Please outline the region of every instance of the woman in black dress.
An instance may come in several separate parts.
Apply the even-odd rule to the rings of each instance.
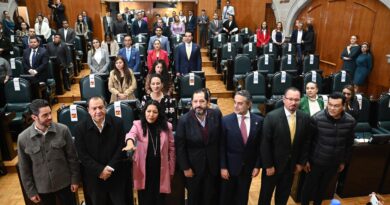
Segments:
[[[348,72],[352,79],[354,78],[354,74],[356,67],[356,59],[360,53],[361,51],[360,47],[357,43],[357,37],[356,35],[352,35],[350,40],[350,44],[344,49],[341,55],[343,62],[342,70],[344,70]]]

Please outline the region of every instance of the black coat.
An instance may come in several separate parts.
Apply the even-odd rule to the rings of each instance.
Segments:
[[[351,149],[354,141],[354,129],[356,122],[354,118],[350,114],[343,112],[341,119],[336,120],[329,115],[327,109],[326,109],[319,112],[312,116],[310,124],[313,131],[311,135],[310,152],[310,161],[323,166],[338,165],[347,161],[351,153]]]
[[[181,170],[188,170],[190,167],[196,175],[200,175],[208,171],[213,175],[218,176],[220,172],[219,159],[220,149],[219,151],[221,132],[221,121],[222,115],[219,110],[215,110],[207,109],[206,126],[208,129],[208,143],[204,143],[200,124],[197,119],[193,110],[191,110],[181,117],[178,122],[175,140],[177,161]],[[209,170],[205,170],[207,166]]]
[[[59,45],[57,45],[52,42],[51,42],[46,45],[46,46],[48,53],[49,56],[56,56],[59,64],[64,66],[64,68],[68,66],[71,62],[70,50],[69,49],[66,44],[61,42]]]
[[[296,130],[293,144],[291,140],[288,122],[285,112],[284,107],[283,107],[272,111],[273,112],[268,113],[264,120],[262,141],[260,150],[262,159],[263,168],[275,167],[276,173],[280,173],[287,168],[287,166],[295,166],[291,168],[293,171],[296,164],[304,165],[307,161],[307,153],[306,151],[308,142],[308,137],[310,126],[310,119],[308,115],[298,109],[296,112]],[[288,163],[290,159],[290,165]]]
[[[315,53],[316,45],[316,41],[315,32],[313,31],[307,31],[305,34],[304,38],[303,36],[304,46],[304,50],[305,52],[314,54]]]
[[[28,70],[31,68],[35,69],[38,73],[35,76],[34,80],[37,81],[42,82],[46,82],[48,73],[47,68],[49,57],[47,50],[45,48],[39,47],[36,54],[36,58],[35,63],[34,65],[30,65],[30,55],[33,49],[29,48],[25,49],[23,53],[23,62],[24,72],[25,74],[29,74]]]
[[[102,133],[99,132],[91,117],[77,125],[75,131],[75,142],[79,158],[83,168],[83,176],[89,187],[94,187],[97,189],[101,189],[106,190],[113,189],[123,183],[123,162],[124,156],[121,150],[124,146],[125,133],[122,119],[108,115],[106,115]],[[109,179],[105,181],[99,178],[100,174],[107,165],[111,167],[115,170]]]

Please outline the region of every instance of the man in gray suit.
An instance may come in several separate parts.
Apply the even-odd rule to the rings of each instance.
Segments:
[[[209,19],[207,15],[206,16],[206,12],[203,8],[201,12],[201,16],[199,16],[197,20],[198,20],[199,32],[199,43],[201,47],[205,47],[206,46],[206,42],[208,38],[207,35],[207,26],[209,23]]]
[[[63,20],[62,23],[63,28],[59,29],[58,31],[61,37],[61,41],[66,43],[69,44],[74,44],[75,39],[76,35],[75,31],[71,28],[69,28],[69,24],[67,20]]]
[[[103,22],[104,32],[106,34],[112,34],[113,32],[113,27],[114,19],[111,15],[111,13],[109,10],[103,18]]]
[[[148,50],[152,50],[153,48],[153,43],[157,38],[161,43],[161,48],[166,51],[167,51],[169,55],[171,53],[170,48],[170,46],[169,41],[167,37],[162,35],[163,31],[161,27],[156,27],[155,30],[156,35],[151,37],[149,41],[148,48]]]
[[[213,19],[214,20],[210,21],[209,28],[209,37],[211,38],[219,34],[219,32],[220,34],[223,28],[223,25],[221,20],[218,20],[218,15],[219,14],[215,13],[214,12]]]

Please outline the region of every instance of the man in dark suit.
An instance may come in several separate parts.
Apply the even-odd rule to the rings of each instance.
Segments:
[[[195,34],[195,32],[197,24],[197,20],[196,16],[193,15],[193,11],[190,10],[189,13],[189,15],[187,19],[188,21],[187,20],[186,30],[190,31],[190,33],[191,31],[194,36]]]
[[[46,49],[41,47],[39,47],[39,43],[38,39],[34,36],[30,38],[30,48],[25,49],[23,53],[23,61],[24,73],[27,74],[34,76],[33,81],[33,83],[40,82],[46,82],[47,76],[47,66],[49,58],[49,56]]]
[[[100,97],[92,97],[88,102],[88,111],[90,115],[87,119],[77,125],[75,131],[75,144],[82,167],[82,173],[88,196],[90,197],[93,205],[108,205],[110,200],[116,205],[125,205],[125,184],[123,181],[126,175],[123,171],[122,152],[121,150],[124,146],[124,140],[125,132],[123,126],[123,121],[119,118],[110,116],[106,114],[105,103],[104,99]]]
[[[220,32],[221,34],[222,28],[223,30],[223,25],[221,20],[218,20],[218,15],[219,14],[215,13],[214,12],[213,19],[214,20],[210,21],[209,28],[209,36],[212,37],[218,35]]]
[[[170,38],[171,34],[170,28],[164,24],[163,20],[161,18],[157,20],[157,23],[155,27],[154,28],[154,33],[156,33],[156,28],[160,27],[161,29],[162,27],[162,35],[168,38]]]
[[[134,14],[131,13],[128,7],[125,7],[124,12],[122,15],[122,16],[124,20],[127,24],[129,26],[129,28],[132,23],[132,19],[134,18]]]
[[[128,27],[126,23],[123,19],[121,14],[117,14],[117,18],[115,22],[113,23],[113,27],[112,32],[113,30],[113,35],[116,36],[116,35],[121,33],[125,33],[129,34]]]
[[[124,57],[122,58],[126,59],[128,68],[132,69],[135,72],[140,72],[139,66],[140,64],[140,54],[138,49],[132,46],[132,40],[131,36],[128,35],[124,37],[124,47],[119,50],[118,55]]]
[[[299,173],[302,169],[307,160],[304,150],[308,139],[310,120],[308,115],[297,109],[300,101],[300,93],[298,89],[291,87],[286,90],[283,99],[284,106],[267,114],[264,121],[262,140],[260,149],[263,169],[262,176],[262,181],[259,202],[262,205],[269,205],[276,186],[275,197],[275,205],[286,205],[291,189],[294,173]]]
[[[62,26],[62,21],[65,20],[66,20],[65,13],[65,8],[61,1],[62,0],[56,0],[56,3],[48,6],[52,9],[55,22],[56,22],[57,29],[60,29]]]
[[[71,85],[69,78],[69,69],[68,71],[71,62],[72,62],[70,51],[68,47],[65,43],[61,42],[61,37],[58,33],[54,35],[53,42],[48,43],[46,47],[48,52],[48,55],[57,57],[57,62],[52,62],[56,64],[53,65],[61,65],[63,68],[62,72],[63,76],[63,78],[64,88],[69,91],[70,91]]]
[[[137,14],[137,18],[132,24],[132,32],[133,36],[135,36],[141,33],[147,33],[148,35],[148,26],[145,20],[143,20],[143,16],[142,16],[141,12],[138,12]]]
[[[156,27],[155,30],[155,35],[151,37],[150,37],[148,46],[148,50],[152,50],[153,48],[153,44],[155,40],[159,40],[161,45],[161,48],[166,51],[167,51],[169,55],[171,53],[169,41],[167,37],[162,35],[163,32],[162,27]]]
[[[82,11],[82,14],[83,20],[88,26],[89,31],[93,32],[93,26],[91,18],[88,16],[87,17],[87,13],[86,11]]]
[[[105,16],[103,18],[103,22],[104,34],[112,34],[113,32],[113,27],[114,19],[111,15],[111,12],[109,11],[107,11]]]
[[[63,20],[62,23],[63,28],[59,29],[59,31],[58,31],[61,37],[62,42],[69,44],[74,44],[76,35],[75,31],[71,28],[69,28],[69,24],[67,20]]]
[[[263,119],[264,118],[249,112],[250,108],[252,105],[250,92],[244,90],[236,92],[234,99],[234,113],[226,116],[222,119],[222,127],[221,144],[220,148],[221,152],[221,176],[222,178],[220,204],[223,205],[248,205],[248,195],[252,177],[256,177],[259,173],[261,167],[260,150],[259,151]]]
[[[197,20],[198,20],[199,30],[199,43],[201,47],[205,47],[208,39],[207,35],[208,35],[207,31],[209,20],[208,15],[207,17],[206,12],[203,8],[201,12],[201,16],[199,16]]]
[[[193,38],[192,34],[190,31],[186,31],[184,36],[183,39],[183,43],[179,44],[177,48],[176,47],[175,62],[176,76],[184,75],[192,71],[201,71],[202,60],[201,58],[200,47],[196,44],[192,42],[192,38]]]
[[[176,15],[176,11],[172,11],[172,16],[168,18],[168,20],[166,21],[169,21],[165,23],[167,23],[167,27],[170,27],[171,25],[174,21],[174,19]]]
[[[188,192],[188,205],[213,205],[218,204],[219,166],[219,151],[221,128],[221,119],[222,115],[220,111],[216,109],[214,110],[207,107],[209,95],[202,90],[196,90],[192,97],[192,109],[181,117],[179,120],[176,133],[176,141],[177,159],[180,169],[183,171],[186,178],[186,185]]]
[[[304,43],[303,39],[304,39],[306,33],[303,29],[303,23],[299,21],[296,23],[297,29],[293,30],[290,41],[292,44],[296,46],[297,58],[298,73],[302,73],[302,58],[303,58],[302,54],[304,49],[303,47]]]

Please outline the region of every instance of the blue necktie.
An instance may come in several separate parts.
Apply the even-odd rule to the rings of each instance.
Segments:
[[[31,67],[34,67],[36,59],[36,51],[34,48],[32,58],[32,63]]]

